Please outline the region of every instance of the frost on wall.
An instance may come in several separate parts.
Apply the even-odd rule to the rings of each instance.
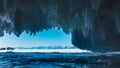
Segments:
[[[34,35],[38,32],[45,30],[47,30],[55,27],[62,28],[65,33],[67,34],[71,33],[72,35],[72,44],[79,48],[86,49],[94,51],[119,51],[120,49],[120,12],[120,0],[0,0],[0,36],[4,36],[4,32],[9,33],[9,34],[13,33],[17,36],[21,36],[19,35],[24,31],[29,34]]]

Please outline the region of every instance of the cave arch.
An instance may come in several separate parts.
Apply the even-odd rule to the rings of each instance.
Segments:
[[[120,10],[120,0],[75,0],[77,1],[69,0],[35,0],[37,1],[31,0],[7,0],[0,0],[0,36],[3,36],[5,31],[8,33],[13,33],[17,36],[19,36],[23,31],[27,32],[31,34],[36,34],[36,32],[39,32],[45,29],[47,30],[52,28],[55,27],[62,28],[64,32],[68,34],[71,33],[72,33],[72,42],[76,47],[90,50],[94,51],[98,51],[102,52],[107,51],[119,51],[120,49],[120,12],[119,14]]]

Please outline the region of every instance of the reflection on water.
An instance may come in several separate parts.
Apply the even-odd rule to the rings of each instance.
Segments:
[[[9,52],[11,53],[0,53],[0,68],[120,68],[120,53],[106,53],[102,54],[98,53],[47,53],[33,52],[22,53],[18,52],[14,53]]]

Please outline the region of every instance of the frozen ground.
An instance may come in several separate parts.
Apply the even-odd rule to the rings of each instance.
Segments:
[[[52,53],[36,52],[13,52],[15,53],[10,52],[6,53],[4,52],[0,52],[0,68],[120,68],[120,54],[119,52],[105,53],[60,53],[56,52]]]

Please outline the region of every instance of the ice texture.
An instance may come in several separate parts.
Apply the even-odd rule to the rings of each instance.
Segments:
[[[37,33],[35,32],[40,32],[44,30],[49,30],[49,29],[57,27],[58,29],[62,28],[65,33],[68,34],[72,33],[72,44],[77,47],[83,49],[87,49],[87,50],[104,52],[107,51],[119,51],[120,49],[120,12],[120,0],[0,0],[0,36],[4,36],[4,32],[9,33],[9,34],[13,33],[17,36],[20,36],[21,33],[25,31],[25,32],[29,34],[34,35]]]

